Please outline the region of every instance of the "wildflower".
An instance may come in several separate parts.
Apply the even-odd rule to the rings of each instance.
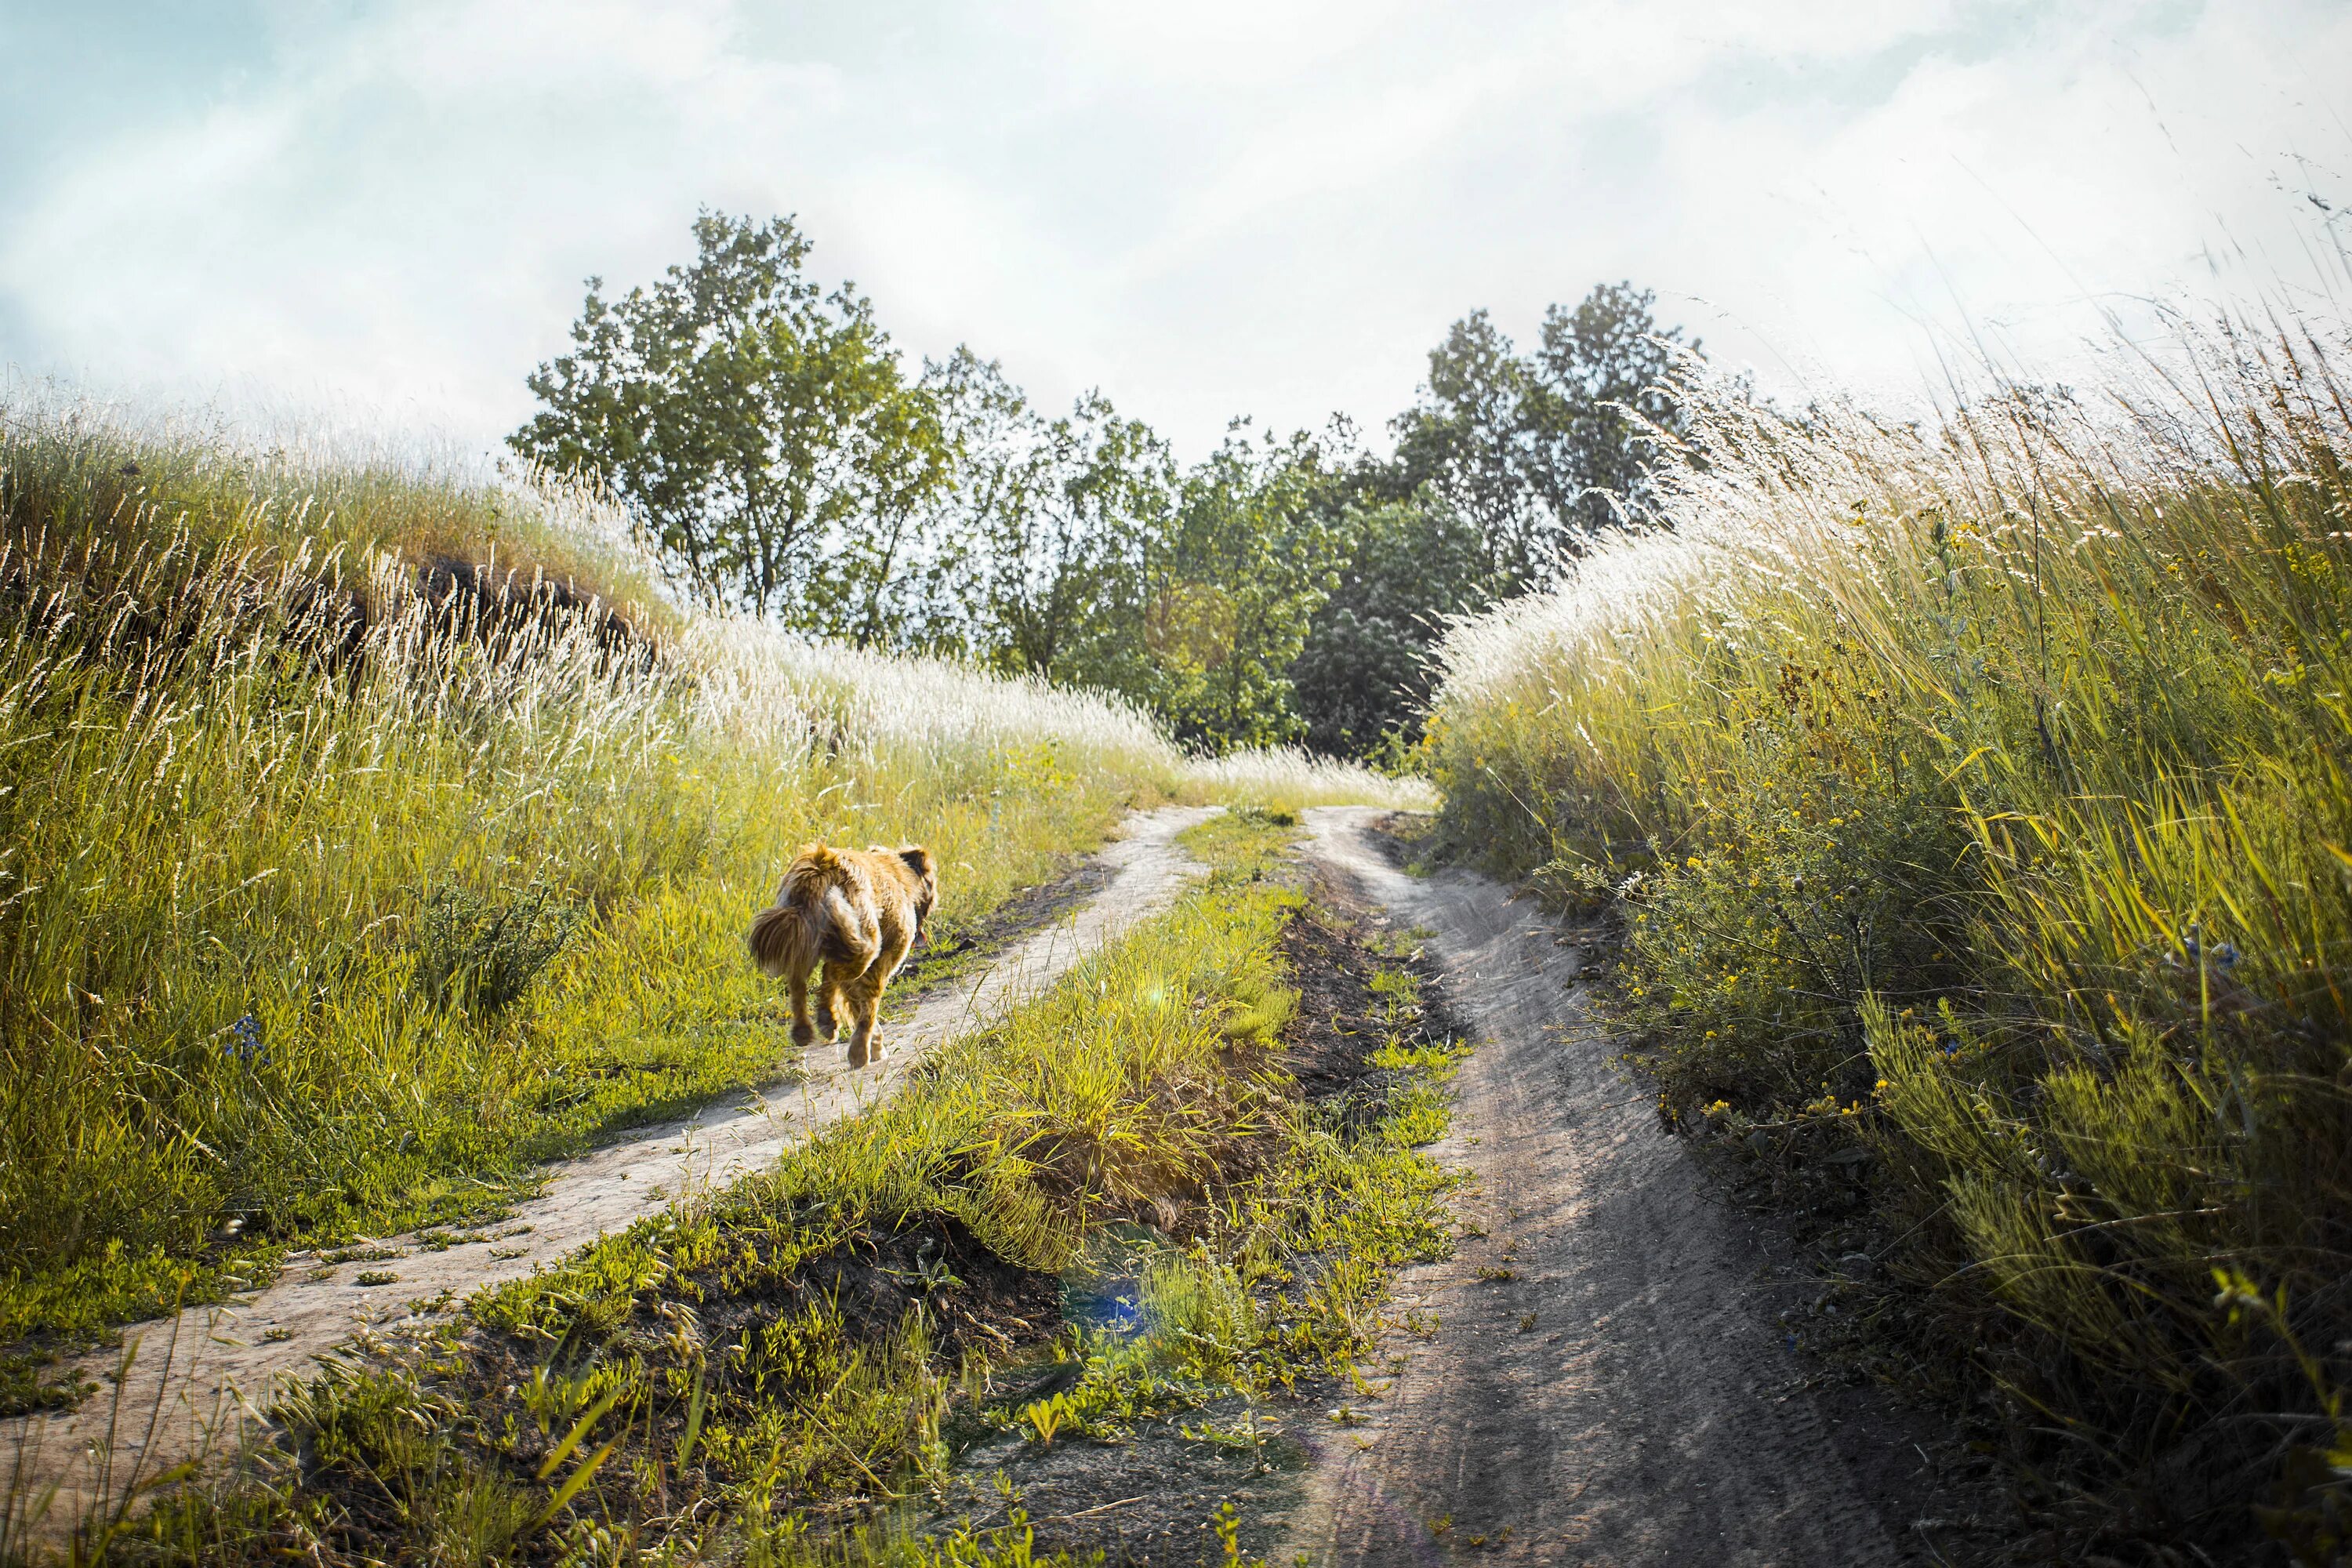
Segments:
[[[259,1066],[267,1060],[267,1053],[262,1044],[260,1026],[257,1016],[249,1010],[224,1031],[229,1037],[222,1044],[223,1054],[230,1059]]]

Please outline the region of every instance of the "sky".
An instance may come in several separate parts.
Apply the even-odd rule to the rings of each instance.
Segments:
[[[1525,342],[1549,305],[1619,279],[1657,290],[1660,312],[1776,393],[1843,386],[1891,404],[1917,396],[1951,356],[1986,353],[2055,380],[2108,330],[2146,331],[2153,302],[2323,298],[2352,226],[2352,5],[2337,0],[1986,3],[1959,0],[1027,0],[802,5],[780,0],[0,0],[0,366],[133,403],[299,415],[485,456],[530,413],[529,370],[563,349],[590,274],[625,289],[688,258],[697,208],[798,216],[821,280],[855,279],[909,357],[971,344],[1050,407],[1094,387],[1197,457],[1241,414],[1284,430],[1346,414],[1374,436],[1409,402],[1448,322],[1479,307]]]

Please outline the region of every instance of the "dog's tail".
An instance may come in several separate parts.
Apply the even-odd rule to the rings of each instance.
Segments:
[[[817,963],[823,934],[821,921],[808,918],[815,912],[793,903],[780,902],[758,912],[747,935],[750,952],[763,973],[772,977],[782,977],[790,973],[805,973]]]
[[[875,913],[848,894],[845,882],[865,886],[863,875],[827,847],[819,843],[805,846],[787,872],[772,905],[758,913],[747,936],[751,954],[762,971],[772,978],[806,973],[829,959],[862,971],[880,951],[880,930]]]

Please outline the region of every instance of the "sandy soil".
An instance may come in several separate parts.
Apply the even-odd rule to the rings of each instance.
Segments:
[[[1348,1564],[1428,1563],[1454,1560],[1526,1563],[1864,1565],[1915,1560],[1914,1499],[1876,1473],[1869,1453],[1905,1449],[1916,1420],[1895,1411],[1858,1412],[1850,1392],[1833,1405],[1806,1391],[1807,1367],[1772,1323],[1768,1251],[1744,1219],[1710,1195],[1705,1174],[1590,1028],[1576,952],[1550,921],[1491,881],[1456,869],[1418,879],[1393,867],[1370,829],[1379,813],[1334,807],[1308,813],[1315,853],[1406,922],[1426,929],[1455,1016],[1478,1047],[1463,1069],[1454,1131],[1437,1154],[1475,1174],[1465,1218],[1487,1230],[1446,1263],[1411,1270],[1399,1284],[1401,1371],[1363,1425],[1332,1431],[1277,1561]]]
[[[479,1287],[518,1278],[676,1200],[720,1185],[771,1162],[790,1143],[885,1095],[934,1045],[973,1027],[1051,983],[1105,940],[1168,905],[1202,869],[1172,840],[1217,808],[1168,808],[1130,817],[1124,835],[1098,858],[1110,881],[1070,918],[1033,934],[984,968],[925,996],[907,1017],[884,1028],[889,1051],[879,1068],[849,1072],[837,1045],[809,1052],[803,1080],[732,1105],[712,1105],[688,1120],[649,1128],[551,1171],[544,1188],[479,1241],[433,1250],[404,1237],[366,1250],[381,1255],[329,1267],[299,1258],[263,1290],[125,1331],[131,1362],[119,1391],[96,1394],[79,1410],[0,1422],[0,1468],[14,1467],[27,1492],[59,1489],[47,1513],[51,1529],[80,1518],[89,1498],[119,1496],[137,1475],[152,1475],[233,1436],[282,1379],[308,1374],[321,1355],[383,1324],[431,1317],[417,1303],[460,1300]],[[122,1362],[111,1352],[76,1368],[81,1378],[110,1383]]]

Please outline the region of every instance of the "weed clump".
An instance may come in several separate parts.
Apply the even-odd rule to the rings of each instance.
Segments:
[[[419,928],[416,983],[436,1006],[468,1008],[488,1017],[504,1011],[562,950],[581,925],[584,911],[543,883],[502,896],[485,896],[461,885],[437,889],[426,899]]]

